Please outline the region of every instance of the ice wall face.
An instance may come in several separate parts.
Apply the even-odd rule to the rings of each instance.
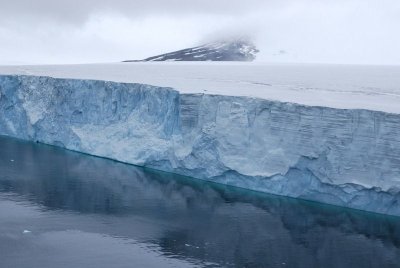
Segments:
[[[173,89],[137,84],[126,84],[100,81],[56,79],[45,77],[19,76],[0,76],[0,134],[45,143],[104,157],[217,182],[266,192],[400,216],[400,115],[366,110],[344,110],[276,102],[252,98],[194,94],[181,94]]]

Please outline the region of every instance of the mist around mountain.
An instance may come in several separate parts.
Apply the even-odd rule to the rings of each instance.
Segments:
[[[241,39],[236,39],[238,40],[221,41],[209,43],[202,45],[154,56],[146,58],[142,60],[127,60],[123,62],[142,62],[153,61],[253,61],[256,57],[256,55],[259,51],[254,44],[250,41]]]

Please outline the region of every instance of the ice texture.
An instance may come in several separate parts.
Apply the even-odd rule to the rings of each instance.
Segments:
[[[211,181],[264,192],[376,212],[400,216],[400,114],[358,109],[339,109],[281,102],[249,97],[182,93],[170,88],[141,84],[17,75],[0,75],[0,134],[31,141],[36,141],[132,164],[149,167]]]
[[[170,87],[182,93],[201,93],[234,96],[241,96],[254,97],[276,101],[296,103],[311,106],[320,106],[344,109],[366,109],[400,114],[400,66],[337,65],[319,64],[272,64],[257,62],[138,62],[134,63],[110,63],[92,64],[58,65],[6,66],[0,66],[0,74],[47,76],[58,78],[93,80],[104,80],[117,82],[146,84],[163,87]]]

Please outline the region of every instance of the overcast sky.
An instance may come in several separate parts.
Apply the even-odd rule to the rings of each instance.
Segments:
[[[268,62],[311,62],[334,63],[385,64],[400,64],[400,0],[200,0],[37,0],[0,0],[0,64],[35,64],[105,62],[113,62],[129,59],[138,59],[174,50],[193,46],[219,38],[235,36],[250,36],[261,51],[257,60]]]

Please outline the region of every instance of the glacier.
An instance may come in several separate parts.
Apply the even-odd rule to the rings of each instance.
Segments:
[[[366,109],[342,109],[270,100],[253,97],[195,93],[182,93],[172,88],[136,83],[129,83],[82,79],[53,78],[44,76],[16,75],[0,75],[0,135],[53,145],[80,152],[201,179],[263,192],[386,214],[400,216],[400,114]]]

